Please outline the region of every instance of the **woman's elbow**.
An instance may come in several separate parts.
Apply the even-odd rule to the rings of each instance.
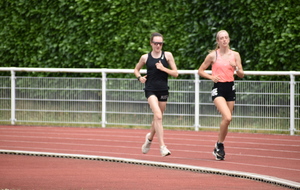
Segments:
[[[178,72],[175,72],[173,76],[176,78],[180,75],[179,74]]]
[[[242,71],[237,71],[237,74],[239,78],[244,78],[244,72]]]
[[[200,70],[199,68],[198,73],[199,76],[203,76],[203,74],[204,70]]]

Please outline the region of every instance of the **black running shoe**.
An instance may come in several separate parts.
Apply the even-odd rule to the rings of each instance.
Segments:
[[[224,144],[222,143],[216,143],[213,153],[214,157],[215,155],[216,160],[224,160],[225,158]]]

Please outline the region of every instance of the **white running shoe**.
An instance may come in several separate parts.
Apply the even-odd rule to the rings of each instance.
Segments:
[[[142,153],[147,154],[149,152],[151,144],[151,140],[150,142],[149,139],[150,134],[149,132],[146,136],[146,138],[145,142],[142,146]]]
[[[161,145],[160,150],[162,156],[166,156],[171,155],[171,153],[167,148],[166,146],[162,146]]]

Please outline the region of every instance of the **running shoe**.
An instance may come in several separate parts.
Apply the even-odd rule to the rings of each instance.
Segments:
[[[167,148],[166,146],[162,146],[161,145],[160,150],[162,156],[166,156],[171,155],[171,153]]]
[[[149,139],[150,134],[149,132],[146,136],[146,138],[145,142],[142,146],[142,153],[147,154],[149,152],[151,144],[151,141]]]
[[[214,157],[215,155],[216,160],[224,160],[225,158],[224,144],[222,143],[216,143],[213,153]]]

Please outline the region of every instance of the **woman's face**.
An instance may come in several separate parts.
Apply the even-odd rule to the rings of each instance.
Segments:
[[[163,43],[163,38],[160,36],[155,36],[150,44],[151,44],[152,48],[152,50],[156,52],[160,52],[162,48],[164,41]]]
[[[217,42],[220,48],[221,47],[226,47],[228,46],[230,41],[229,35],[226,31],[223,31],[219,32],[219,33],[217,37]]]

